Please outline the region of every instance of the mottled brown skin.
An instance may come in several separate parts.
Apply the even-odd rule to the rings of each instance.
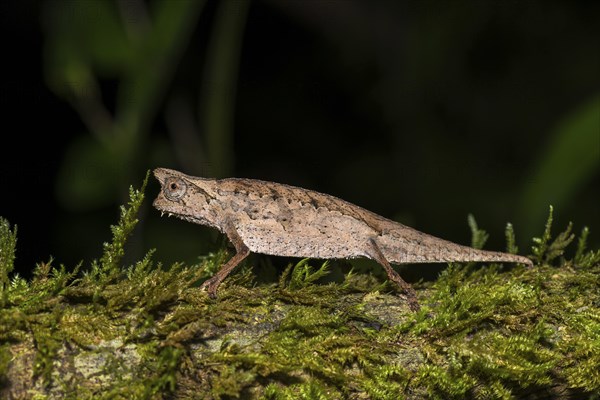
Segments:
[[[389,278],[405,291],[411,309],[419,309],[415,292],[393,269],[390,264],[481,261],[490,262],[512,262],[533,265],[526,257],[505,253],[479,250],[437,238],[390,220],[336,197],[297,187],[267,181],[233,178],[217,180],[189,176],[174,170],[159,168],[153,171],[163,188],[153,204],[159,211],[199,224],[213,227],[225,234],[235,247],[236,253],[214,276],[203,284],[211,296],[215,296],[218,286],[237,265],[252,252],[270,255],[330,259],[367,257],[374,260],[383,266]]]

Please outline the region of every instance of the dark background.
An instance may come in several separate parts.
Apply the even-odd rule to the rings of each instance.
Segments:
[[[130,185],[139,188],[146,170],[159,166],[172,167],[194,175],[251,177],[282,182],[329,193],[434,235],[468,245],[471,236],[465,219],[470,212],[491,236],[485,248],[504,250],[504,224],[513,222],[522,254],[528,254],[532,235],[541,235],[549,204],[555,207],[555,234],[572,219],[577,233],[586,224],[592,231],[592,243],[597,246],[600,240],[600,84],[600,1],[319,1],[271,0],[206,2],[82,1],[59,0],[47,2],[0,2],[3,71],[1,89],[3,122],[0,215],[18,226],[17,271],[27,276],[35,264],[52,258],[70,268],[99,256]],[[147,200],[129,256],[134,260],[150,248],[157,248],[156,258],[168,264],[176,260],[192,261],[223,244],[215,232],[180,221],[160,219]],[[155,197],[159,186],[152,180],[146,193],[149,200]]]

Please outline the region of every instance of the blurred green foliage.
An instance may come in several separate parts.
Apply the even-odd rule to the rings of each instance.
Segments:
[[[128,185],[146,170],[160,165],[176,167],[193,175],[257,177],[305,186],[333,194],[420,229],[460,242],[464,216],[472,211],[488,226],[497,226],[511,219],[520,238],[529,237],[544,218],[543,211],[551,204],[574,219],[585,219],[593,230],[598,228],[593,183],[599,179],[600,103],[596,86],[599,58],[593,51],[596,42],[589,33],[594,5],[579,3],[554,3],[545,7],[535,2],[514,4],[498,3],[361,2],[232,1],[57,1],[46,3],[43,19],[46,42],[44,64],[48,86],[75,109],[88,130],[74,139],[66,152],[55,190],[62,205],[78,217],[125,200]],[[151,223],[144,228],[175,255],[193,248],[196,255],[205,249],[194,248],[196,228]],[[98,217],[95,226],[100,230],[105,218]]]
[[[62,170],[58,178],[57,194],[65,206],[87,210],[114,203],[116,199],[124,197],[124,188],[147,162],[144,158],[151,126],[179,59],[194,28],[204,1],[153,2],[147,10],[143,11],[144,3],[126,2],[97,2],[60,1],[49,3],[45,15],[47,42],[45,54],[46,74],[49,86],[75,108],[93,137],[83,136],[77,138],[67,151]],[[103,79],[113,80],[118,87],[114,99],[105,99],[99,82]]]
[[[596,97],[589,102],[581,106],[559,122],[541,153],[537,155],[538,159],[529,174],[528,183],[523,193],[520,214],[520,219],[530,230],[543,216],[538,205],[548,203],[562,209],[571,203],[583,187],[597,177],[600,170],[600,97]]]

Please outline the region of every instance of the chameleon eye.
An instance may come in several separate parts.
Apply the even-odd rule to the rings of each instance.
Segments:
[[[171,200],[177,200],[181,198],[185,194],[187,190],[187,186],[185,182],[180,178],[170,178],[165,182],[164,189],[164,193],[167,198]]]

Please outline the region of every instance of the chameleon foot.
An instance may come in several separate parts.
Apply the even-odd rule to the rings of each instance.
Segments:
[[[201,290],[206,290],[210,298],[215,299],[217,296],[217,289],[220,284],[220,281],[218,280],[218,276],[213,276],[213,277],[205,281],[200,287]]]

